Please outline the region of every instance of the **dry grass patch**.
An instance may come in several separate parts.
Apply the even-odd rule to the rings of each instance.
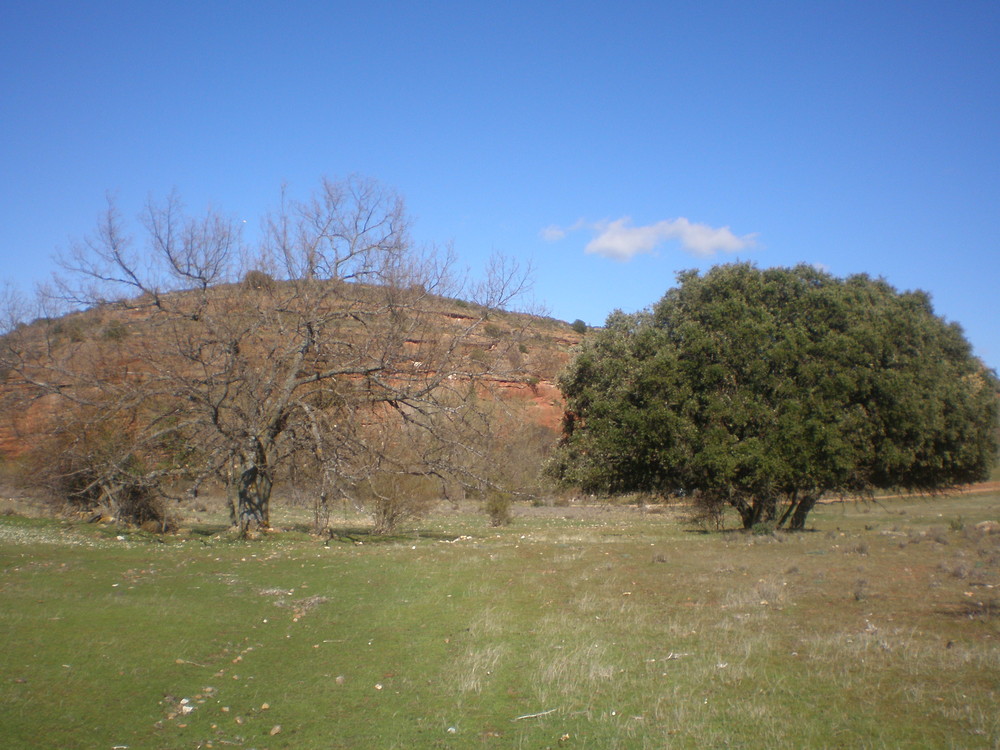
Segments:
[[[489,682],[500,666],[503,659],[510,649],[506,646],[499,643],[478,648],[469,648],[458,661],[455,670],[455,688],[460,693],[481,693],[485,684]]]

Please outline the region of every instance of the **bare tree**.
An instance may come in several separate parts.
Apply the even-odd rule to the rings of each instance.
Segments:
[[[476,408],[493,384],[509,376],[518,329],[498,343],[483,333],[487,321],[525,290],[527,274],[510,262],[493,262],[484,281],[471,287],[455,276],[453,255],[414,248],[402,199],[373,181],[352,177],[342,182],[324,181],[309,201],[283,199],[277,212],[265,218],[260,243],[246,248],[235,222],[211,212],[200,218],[186,216],[177,196],[146,206],[141,218],[145,241],[137,244],[111,201],[94,235],[73,247],[63,261],[58,298],[103,313],[135,331],[118,351],[105,342],[62,349],[10,344],[8,361],[30,393],[129,421],[128,443],[101,465],[120,473],[126,463],[152,487],[165,476],[187,473],[196,488],[208,478],[221,478],[230,489],[233,521],[244,535],[269,525],[271,489],[283,466],[306,466],[319,479],[322,496],[382,500],[425,482],[470,481],[468,456],[480,449],[454,436],[489,429]],[[475,295],[459,316],[444,298]],[[386,530],[406,512],[385,515],[380,526]]]

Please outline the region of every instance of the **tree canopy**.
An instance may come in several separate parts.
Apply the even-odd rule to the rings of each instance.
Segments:
[[[998,380],[974,355],[960,327],[936,316],[925,292],[899,292],[886,282],[863,274],[840,279],[807,265],[761,270],[749,263],[718,266],[702,276],[696,270],[679,273],[678,282],[653,308],[634,314],[612,313],[603,329],[590,334],[559,381],[567,402],[562,445],[552,468],[561,480],[592,491],[617,492],[640,491],[688,494],[708,509],[735,506],[746,529],[764,521],[800,530],[818,498],[829,493],[867,493],[888,487],[932,492],[985,478],[996,460]]]

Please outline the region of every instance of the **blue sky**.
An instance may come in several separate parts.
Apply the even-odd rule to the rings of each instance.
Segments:
[[[978,354],[993,368],[1000,366],[996,307],[1000,258],[1000,1],[587,2],[134,2],[37,2],[0,5],[0,250],[4,277],[26,288],[48,277],[54,253],[91,229],[111,190],[126,213],[136,213],[145,199],[177,190],[193,211],[210,205],[252,222],[276,203],[282,183],[303,197],[324,177],[358,173],[378,179],[405,195],[419,242],[452,243],[463,262],[476,269],[495,250],[535,265],[534,296],[556,317],[599,325],[613,308],[635,311],[661,298],[679,270],[738,260],[771,266],[813,262],[840,276],[858,272],[881,276],[900,289],[925,289],[940,314],[963,325]]]

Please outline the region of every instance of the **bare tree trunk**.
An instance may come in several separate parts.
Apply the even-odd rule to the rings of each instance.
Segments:
[[[256,531],[269,528],[269,505],[273,481],[271,467],[268,457],[268,452],[259,439],[253,439],[249,454],[242,457],[241,466],[236,482],[237,507],[236,512],[240,536],[246,536]]]
[[[237,509],[238,525],[241,536],[245,536],[258,530],[269,528],[269,505],[272,483],[267,470],[252,464],[244,467],[238,479],[237,486]]]
[[[234,464],[230,462],[227,479],[226,490],[226,500],[230,523],[231,527],[236,527],[238,522],[238,513],[237,509],[238,501],[238,494],[237,485],[235,480],[236,468]]]

